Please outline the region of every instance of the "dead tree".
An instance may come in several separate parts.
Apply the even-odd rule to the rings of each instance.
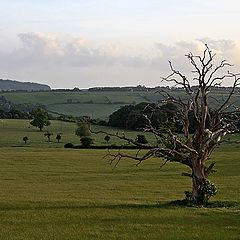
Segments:
[[[123,134],[108,134],[129,142],[140,148],[135,155],[127,155],[119,151],[118,154],[109,152],[110,161],[117,165],[123,158],[129,158],[137,161],[137,165],[147,160],[152,157],[157,157],[164,160],[163,166],[168,162],[177,162],[185,165],[190,168],[190,173],[182,173],[183,176],[189,176],[192,180],[192,190],[188,195],[189,200],[198,204],[203,204],[207,199],[214,192],[213,185],[209,185],[208,176],[212,173],[215,162],[209,163],[210,155],[226,134],[236,132],[236,124],[239,119],[239,110],[230,102],[235,90],[239,84],[240,75],[225,70],[232,66],[225,59],[218,64],[214,64],[215,56],[207,45],[202,55],[194,55],[190,52],[187,56],[193,69],[191,75],[194,76],[190,79],[179,71],[175,69],[169,60],[171,75],[161,79],[182,88],[187,96],[184,99],[173,95],[170,91],[160,91],[166,98],[159,104],[173,103],[178,106],[177,118],[183,127],[183,136],[175,133],[170,129],[162,128],[155,129],[152,125],[149,117],[145,116],[148,123],[144,131],[153,133],[158,141],[157,145],[141,144],[128,138]],[[211,108],[211,96],[212,90],[221,84],[224,79],[233,79],[233,84],[226,98],[214,109]],[[195,124],[194,133],[190,133],[189,127],[190,121],[190,114],[193,116]],[[147,147],[143,154],[139,154],[140,150]]]

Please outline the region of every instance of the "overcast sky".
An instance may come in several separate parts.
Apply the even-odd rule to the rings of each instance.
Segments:
[[[212,50],[217,53],[218,57],[226,59],[235,65],[234,69],[240,73],[240,33],[239,29],[240,17],[240,0],[123,0],[119,1],[107,0],[43,0],[39,1],[33,0],[12,0],[10,1],[0,1],[1,16],[0,21],[0,78],[44,83],[48,84],[53,88],[71,88],[75,87],[84,88],[95,86],[115,86],[138,85],[154,86],[162,84],[159,77],[169,74],[168,60],[172,61],[177,69],[188,71],[187,62],[184,55],[190,51],[199,54],[204,48],[206,42]]]

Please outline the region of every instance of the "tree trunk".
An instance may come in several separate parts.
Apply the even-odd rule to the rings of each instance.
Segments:
[[[206,178],[204,172],[204,167],[201,163],[200,159],[195,159],[195,161],[193,161],[192,172],[192,192],[191,199],[194,203],[199,204],[204,204],[205,198],[205,194],[203,188],[202,188],[204,183],[206,180]]]

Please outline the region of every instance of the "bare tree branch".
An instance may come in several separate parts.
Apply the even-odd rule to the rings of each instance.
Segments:
[[[169,162],[175,162],[183,164],[190,168],[191,173],[182,173],[182,176],[187,176],[192,178],[192,192],[191,197],[193,201],[202,201],[205,193],[201,190],[203,185],[208,177],[214,170],[215,162],[207,166],[208,159],[216,147],[221,143],[223,138],[226,134],[235,132],[239,128],[238,126],[240,113],[234,102],[232,102],[232,98],[236,89],[240,84],[240,73],[237,74],[227,71],[226,75],[222,72],[227,68],[233,66],[223,59],[217,66],[214,62],[215,55],[206,44],[202,55],[195,55],[191,52],[186,55],[192,68],[192,79],[187,78],[185,74],[175,69],[171,61],[169,63],[171,73],[167,77],[163,77],[162,80],[180,87],[184,90],[186,97],[179,97],[166,90],[162,89],[158,92],[165,98],[158,103],[161,104],[171,103],[177,106],[177,112],[174,117],[178,117],[178,121],[182,126],[184,135],[179,136],[169,127],[161,127],[163,126],[154,127],[152,121],[154,110],[151,105],[147,105],[145,109],[148,113],[144,115],[147,124],[144,131],[152,133],[158,142],[154,145],[150,144],[142,144],[125,136],[125,134],[114,134],[103,131],[90,131],[97,134],[102,133],[126,141],[140,149],[133,154],[126,154],[121,152],[115,153],[110,152],[107,154],[110,159],[110,163],[114,163],[115,168],[123,158],[131,159],[137,162],[136,166],[152,157],[159,158],[164,161],[160,168],[164,166]],[[220,85],[226,79],[233,79],[233,85],[227,96],[217,109],[212,109],[210,99],[215,99],[219,104],[219,100],[212,96],[212,90]],[[193,126],[193,133],[190,132],[190,122]],[[196,87],[190,84],[197,81]]]

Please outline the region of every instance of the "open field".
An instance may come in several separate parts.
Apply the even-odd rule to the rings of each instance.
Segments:
[[[27,120],[4,120],[0,125],[0,159],[1,163],[0,174],[0,239],[18,240],[23,239],[90,239],[210,239],[240,239],[240,197],[239,188],[240,176],[239,145],[225,145],[213,154],[211,161],[216,161],[217,172],[210,179],[218,186],[218,194],[211,201],[220,201],[225,206],[212,208],[204,208],[184,207],[169,205],[170,201],[184,198],[183,191],[191,189],[190,179],[179,175],[187,169],[178,164],[169,164],[160,170],[161,159],[153,159],[136,167],[132,161],[122,161],[117,168],[113,169],[103,157],[107,152],[103,150],[64,149],[63,144],[70,141],[78,145],[79,141],[74,134],[75,124],[53,121],[49,129],[54,132],[63,131],[63,143],[47,143],[42,133],[33,127],[29,128]],[[30,140],[26,146],[21,141],[23,135],[29,136]],[[103,143],[102,137],[98,136],[96,140],[99,144]],[[240,135],[233,135],[234,140],[239,140]],[[129,132],[132,136],[137,133]]]
[[[44,147],[51,148],[61,148],[67,143],[72,143],[75,145],[79,145],[80,143],[79,137],[75,135],[75,131],[77,127],[75,123],[52,120],[50,126],[44,127],[42,132],[37,128],[29,124],[29,120],[13,119],[0,119],[0,147],[34,147],[40,148]],[[155,143],[156,139],[151,133],[146,133],[135,131],[124,130],[120,129],[103,126],[92,125],[92,130],[100,130],[105,131],[111,133],[118,133],[120,134],[124,132],[125,136],[135,139],[138,134],[144,134],[149,142]],[[123,140],[122,142],[117,138],[111,138],[108,144],[104,141],[105,134],[92,134],[91,136],[94,140],[94,145],[117,145],[126,144]],[[240,141],[240,134],[235,134],[233,135],[228,135],[227,138],[231,137],[230,138],[234,141]],[[54,134],[51,137],[51,142],[47,142],[47,138],[43,135],[48,131]],[[57,133],[62,133],[62,138],[60,142],[61,143],[57,143],[56,136]],[[223,144],[223,148],[235,147],[238,145],[232,144]],[[29,139],[28,143],[25,145],[22,139],[26,135]]]
[[[99,91],[93,92],[89,91],[71,92],[67,91],[63,92],[52,91],[54,92],[5,92],[0,93],[0,96],[4,96],[8,100],[14,103],[19,104],[27,104],[25,103],[44,105],[50,112],[54,113],[70,115],[77,116],[82,116],[86,115],[96,119],[102,119],[106,120],[110,114],[118,109],[122,106],[128,104],[133,104],[143,102],[156,102],[164,97],[154,91],[138,91],[134,92],[128,91]],[[211,101],[212,101],[213,107],[222,102],[226,97],[228,93],[226,92],[220,92],[215,91],[213,94]],[[176,96],[179,96],[185,100],[186,96],[182,90],[176,90],[171,93]],[[233,97],[233,102],[238,105],[240,104],[240,94],[238,91]]]
[[[20,147],[24,146],[31,147],[41,147],[62,148],[65,144],[70,142],[75,145],[79,145],[80,143],[79,137],[75,135],[75,131],[77,127],[75,123],[59,121],[51,121],[51,125],[44,128],[42,132],[39,131],[39,129],[30,125],[28,120],[6,119],[0,119],[0,146],[9,147]],[[94,144],[99,145],[107,145],[105,139],[104,141],[105,134],[100,134],[98,135],[94,134],[91,136],[94,140]],[[124,130],[109,128],[111,127],[96,126],[92,125],[93,130],[101,130],[113,133],[118,132],[120,133]],[[108,145],[117,145],[124,144],[124,142],[120,142],[118,138],[111,138]],[[127,131],[125,135],[130,137],[135,138],[139,132],[133,131]],[[47,142],[47,138],[43,135],[47,131],[48,131],[54,134],[51,138],[51,142]],[[62,133],[62,138],[60,143],[57,143],[55,138],[57,133]],[[145,134],[149,141],[155,141],[153,135],[149,134]],[[30,139],[26,145],[22,140],[23,136],[26,136]]]
[[[144,93],[140,92],[92,92],[85,91],[81,92],[19,92],[15,92],[1,93],[0,95],[6,96],[6,99],[11,101],[17,104],[22,104],[27,103],[43,105],[51,112],[56,113],[77,116],[83,116],[85,115],[93,117],[91,118],[107,119],[109,115],[118,109],[123,105],[142,102],[146,101]]]
[[[160,161],[150,161],[138,167],[133,166],[132,162],[127,161],[120,164],[117,169],[113,170],[102,157],[106,154],[104,150],[93,151],[89,150],[80,150],[25,148],[1,148],[0,190],[0,216],[1,222],[0,239],[148,239],[239,239],[240,235],[240,203],[239,184],[240,178],[239,174],[240,164],[238,160],[239,150],[231,151],[219,151],[213,156],[217,163],[218,172],[211,178],[219,188],[219,194],[214,200],[230,202],[235,201],[239,204],[231,207],[213,208],[202,208],[178,207],[167,205],[169,201],[183,198],[183,191],[190,188],[189,179],[180,176],[181,168],[178,164],[170,164],[161,170],[159,170]]]

